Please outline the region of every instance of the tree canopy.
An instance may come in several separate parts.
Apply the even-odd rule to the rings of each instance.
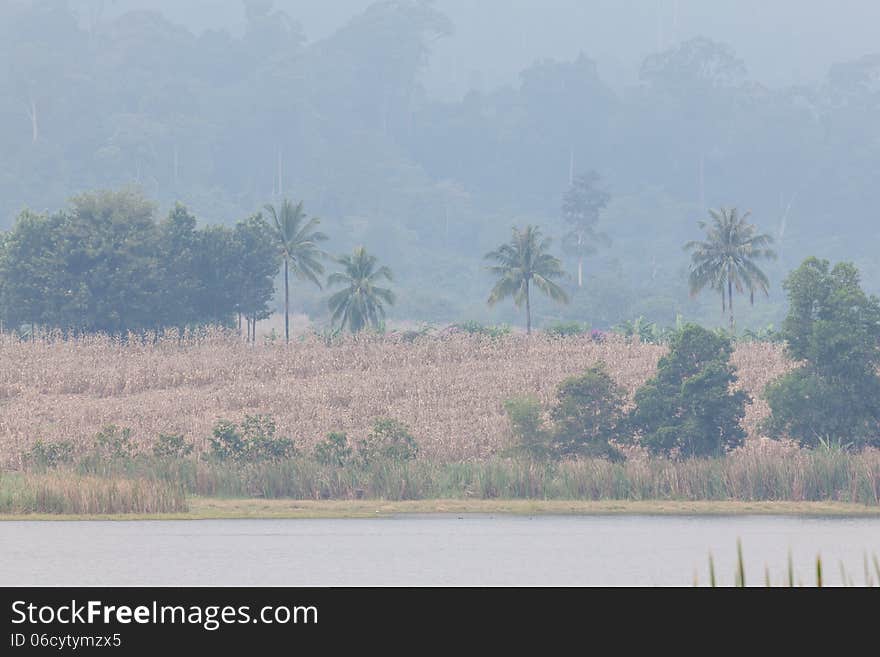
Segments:
[[[803,364],[767,386],[765,394],[772,414],[764,426],[771,435],[791,437],[808,446],[817,446],[820,442],[859,445],[880,445],[880,378],[877,371],[880,364],[880,300],[875,296],[869,296],[861,289],[859,272],[852,263],[838,263],[832,268],[827,260],[809,258],[785,280],[784,286],[788,294],[790,309],[782,328],[789,356]]]
[[[197,227],[195,218],[183,205],[176,205],[167,218],[157,224],[154,205],[132,190],[87,193],[74,198],[69,209],[47,216],[25,210],[0,241],[0,317],[11,330],[30,323],[68,332],[101,332],[113,334],[215,323],[230,325],[238,312],[261,318],[267,316],[280,263],[269,226],[260,216],[251,217],[232,228],[220,226]]]

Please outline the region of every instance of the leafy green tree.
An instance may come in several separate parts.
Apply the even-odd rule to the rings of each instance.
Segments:
[[[635,407],[629,415],[630,428],[637,433],[639,442],[655,453],[684,457],[719,456],[726,450],[742,445],[746,433],[740,425],[748,396],[743,390],[731,390],[736,381],[735,368],[728,362],[733,349],[729,338],[696,325],[687,324],[670,340],[670,351],[660,359],[657,374],[635,393]]]
[[[769,279],[756,263],[759,259],[775,259],[776,253],[768,247],[774,240],[769,234],[759,234],[755,225],[748,223],[749,211],[740,216],[736,208],[709,210],[713,222],[700,221],[699,226],[707,232],[705,241],[690,241],[684,247],[691,252],[692,261],[689,279],[691,295],[697,295],[705,286],[721,293],[723,312],[726,305],[729,309],[729,327],[732,332],[735,325],[733,305],[733,293],[748,291],[751,303],[754,303],[754,294],[756,289],[768,294]]]
[[[289,344],[289,271],[293,272],[296,277],[310,281],[321,289],[321,283],[317,276],[323,273],[324,267],[318,260],[326,254],[317,247],[318,243],[327,240],[327,235],[315,230],[321,221],[315,217],[308,220],[301,201],[295,205],[289,199],[284,199],[278,211],[273,205],[266,205],[265,208],[272,218],[277,242],[284,265],[284,289],[285,341]]]
[[[347,434],[339,432],[329,432],[325,439],[317,443],[314,449],[315,459],[319,464],[327,466],[343,467],[351,461],[353,451],[348,442]]]
[[[196,264],[199,292],[196,307],[196,312],[200,324],[217,324],[228,327],[233,325],[234,316],[239,307],[239,298],[241,250],[232,229],[224,226],[208,226],[198,231],[198,243]]]
[[[489,295],[488,306],[493,306],[511,295],[517,308],[525,304],[527,333],[531,334],[531,289],[532,285],[555,301],[567,303],[568,297],[565,292],[554,280],[565,277],[560,261],[548,252],[550,242],[550,238],[543,238],[539,228],[528,224],[522,231],[514,227],[511,241],[486,255],[485,259],[499,263],[488,268],[491,272],[500,277]]]
[[[249,334],[255,341],[255,328],[257,320],[269,317],[271,313],[269,305],[274,295],[275,288],[274,281],[280,267],[274,232],[271,226],[258,214],[236,224],[233,237],[237,258],[235,265],[235,287],[236,293],[235,304],[237,312],[245,315],[248,319]]]
[[[53,306],[58,294],[58,279],[59,265],[56,257],[59,232],[58,227],[64,217],[39,215],[25,210],[19,215],[14,226],[10,231],[0,234],[0,318],[7,328],[15,330],[26,324],[34,324],[53,321]]]
[[[763,427],[772,436],[786,436],[796,439],[804,446],[816,446],[821,441],[840,441],[859,446],[880,444],[880,378],[877,373],[880,362],[880,300],[875,296],[869,296],[861,289],[859,272],[853,264],[844,262],[831,267],[828,261],[810,257],[783,282],[791,306],[781,329],[790,357],[803,364],[768,385],[765,394],[772,413]]]
[[[604,363],[599,363],[589,368],[583,375],[568,378],[559,385],[556,392],[557,403],[549,413],[553,422],[553,449],[560,456],[581,455],[617,459],[622,458],[619,451],[609,441],[619,437],[623,422],[622,410],[624,394],[608,374]]]
[[[209,440],[214,458],[220,461],[258,462],[267,460],[276,461],[294,457],[298,453],[294,441],[290,438],[276,436],[276,424],[273,418],[267,415],[246,415],[242,421],[238,423],[223,419],[218,420],[214,426]]]
[[[157,254],[158,230],[154,217],[154,205],[137,192],[129,190],[86,193],[72,199],[73,210],[66,215],[56,252],[64,277],[64,294],[52,323],[63,328],[121,334],[127,331],[155,328],[160,279]]]
[[[583,287],[583,261],[585,256],[592,254],[595,250],[593,244],[597,241],[607,241],[607,236],[597,231],[596,226],[599,220],[601,211],[606,208],[610,199],[610,194],[600,186],[600,175],[594,171],[574,178],[563,200],[562,216],[570,231],[564,236],[563,247],[577,257],[578,267],[578,287]]]
[[[158,319],[165,326],[176,326],[180,328],[197,322],[199,318],[197,313],[199,296],[204,292],[196,269],[199,244],[199,237],[196,227],[196,219],[184,205],[177,203],[166,219],[159,224],[158,251],[158,258],[161,295],[159,303],[160,308]]]
[[[360,245],[349,255],[342,256],[337,260],[343,267],[343,271],[331,274],[328,279],[328,286],[342,284],[346,287],[332,295],[328,302],[332,314],[331,323],[343,328],[347,325],[351,333],[356,333],[370,326],[375,329],[379,329],[385,316],[385,304],[391,305],[395,304],[395,295],[391,290],[377,285],[381,280],[393,281],[392,271],[386,266],[377,266],[377,258],[369,253]]]
[[[544,428],[543,410],[540,400],[532,395],[512,398],[503,401],[503,406],[510,422],[511,428],[516,441],[515,451],[523,453],[531,458],[546,459],[552,454],[552,435]]]
[[[357,443],[358,455],[365,465],[381,459],[400,462],[412,460],[418,457],[419,447],[416,441],[405,424],[393,418],[379,418],[374,421],[372,429],[365,439]]]

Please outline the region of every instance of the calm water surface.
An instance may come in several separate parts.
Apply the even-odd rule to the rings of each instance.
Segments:
[[[784,580],[789,550],[802,582],[813,583],[815,556],[821,553],[828,583],[841,584],[840,563],[857,586],[865,583],[864,554],[880,556],[880,518],[864,518],[597,516],[536,516],[440,515],[361,519],[155,521],[110,522],[26,521],[0,522],[0,585],[607,585],[693,585],[695,573],[703,585],[708,581],[708,553],[713,554],[720,583],[732,584],[738,537],[743,543],[748,584],[763,584],[765,564],[776,584]]]

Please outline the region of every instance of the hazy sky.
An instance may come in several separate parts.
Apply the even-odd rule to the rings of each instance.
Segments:
[[[519,72],[540,57],[573,59],[581,50],[599,62],[603,75],[614,85],[634,80],[641,58],[660,47],[700,34],[730,43],[746,62],[753,78],[771,85],[807,82],[822,77],[830,64],[880,50],[880,2],[873,0],[610,0],[438,0],[434,3],[455,22],[456,35],[437,44],[425,82],[432,95],[455,98],[472,86],[488,88],[516,81]],[[238,30],[244,18],[241,0],[104,0],[112,12],[135,7],[161,8],[166,15],[197,30],[221,27]],[[301,22],[310,41],[324,37],[371,3],[369,0],[276,0],[276,4]]]

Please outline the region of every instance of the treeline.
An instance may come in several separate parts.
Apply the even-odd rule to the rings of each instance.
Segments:
[[[0,74],[0,224],[5,228],[22,207],[57,207],[78,190],[138,184],[165,208],[180,198],[201,218],[242,217],[269,198],[295,188],[312,213],[334,222],[345,251],[365,241],[404,279],[401,313],[442,323],[468,316],[485,322],[489,313],[467,302],[469,291],[482,284],[480,268],[468,266],[491,248],[513,219],[534,222],[557,236],[566,217],[559,201],[572,177],[597,167],[614,195],[603,212],[602,229],[617,247],[577,261],[585,284],[569,291],[569,307],[535,305],[536,320],[571,320],[587,315],[605,327],[639,315],[656,322],[670,322],[678,312],[707,322],[715,308],[692,301],[680,272],[680,244],[692,238],[693,222],[711,208],[743,198],[776,240],[780,263],[767,273],[776,279],[812,252],[857,260],[869,289],[878,290],[880,271],[872,252],[872,210],[880,201],[876,175],[880,144],[876,136],[880,58],[873,54],[832,65],[822,80],[792,87],[766,87],[751,76],[733,46],[699,37],[647,55],[631,85],[589,56],[596,44],[583,43],[584,54],[568,60],[541,60],[523,70],[517,85],[471,92],[449,103],[425,96],[424,68],[435,40],[455,28],[436,4],[412,0],[377,2],[328,37],[316,40],[269,0],[251,3],[241,34],[209,30],[196,35],[153,12],[109,12],[110,3],[89,2],[90,14],[78,17],[73,2],[20,0],[0,5]],[[776,296],[756,314],[740,318],[753,326],[780,321],[785,311]],[[462,59],[463,70],[484,68],[483,61]],[[829,217],[834,217],[835,240],[828,244]]]
[[[273,228],[260,213],[230,226],[197,226],[196,218],[179,203],[164,220],[156,221],[152,204],[133,191],[87,193],[73,199],[71,209],[50,214],[22,213],[12,230],[0,234],[0,317],[8,329],[39,325],[74,333],[103,332],[110,334],[202,324],[230,325],[243,317],[250,323],[268,316],[281,261]]]
[[[284,336],[289,343],[290,278],[298,279],[317,286],[344,286],[326,299],[333,331],[382,328],[386,306],[395,303],[395,293],[379,284],[393,279],[391,271],[360,245],[349,254],[333,257],[318,246],[329,238],[317,229],[321,220],[307,215],[302,204],[285,199],[231,226],[217,225],[197,226],[196,218],[179,202],[161,222],[154,219],[155,206],[134,190],[89,192],[71,199],[71,209],[46,215],[24,210],[11,230],[0,234],[0,329],[35,332],[36,325],[70,334],[95,333],[122,335],[133,332],[212,325],[246,327],[249,340],[255,341],[257,321],[272,315],[276,279],[283,270]],[[341,270],[325,275],[325,260],[336,262]]]

